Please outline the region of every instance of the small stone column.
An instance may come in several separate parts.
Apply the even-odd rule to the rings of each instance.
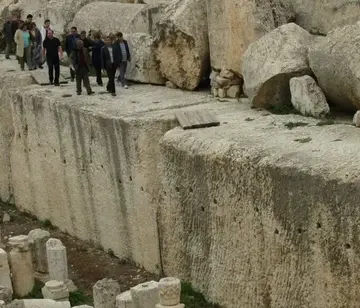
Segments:
[[[69,301],[69,291],[65,283],[62,281],[51,280],[51,281],[46,282],[44,287],[42,288],[42,292],[44,299],[51,299],[57,301]]]
[[[132,298],[131,295],[131,290],[124,292],[117,296],[116,299],[116,308],[133,308]]]
[[[67,255],[66,248],[59,239],[50,238],[46,243],[47,260],[48,264],[48,270],[51,280],[64,281],[68,280],[68,274]]]
[[[112,279],[103,279],[99,281],[93,286],[93,289],[94,308],[114,308],[116,304],[116,298],[119,293],[120,295],[120,287],[117,281],[116,281]]]
[[[155,307],[155,305],[159,303],[159,293],[158,282],[152,281],[148,281],[150,282],[143,283],[136,286],[130,289],[133,304],[133,308],[151,308]]]
[[[0,287],[2,286],[11,291],[11,293],[13,292],[11,279],[10,278],[10,270],[8,260],[8,256],[6,252],[2,249],[0,249]]]
[[[10,255],[10,265],[12,274],[12,278],[14,293],[21,297],[25,296],[31,292],[33,288],[35,283],[33,273],[32,259],[27,235],[21,235],[10,238],[8,242],[11,248]]]
[[[175,308],[184,308],[184,304],[180,304],[181,287],[181,283],[180,279],[173,277],[168,277],[161,279],[159,282],[159,289],[160,303],[156,304],[156,308],[172,307]]]
[[[42,274],[48,273],[48,265],[47,258],[46,243],[50,238],[50,234],[48,231],[40,229],[35,229],[31,231],[30,231],[28,236],[29,238],[29,243],[31,248],[34,267],[35,272],[44,273]]]

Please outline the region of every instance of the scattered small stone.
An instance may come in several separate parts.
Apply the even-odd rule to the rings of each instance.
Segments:
[[[3,222],[5,223],[6,222],[10,222],[11,221],[11,217],[8,213],[4,213],[3,218]]]
[[[178,88],[174,83],[169,80],[168,81],[167,80],[165,84],[166,86],[167,87],[173,89],[177,89]]]
[[[70,94],[63,94],[62,97],[64,98],[71,97],[74,95]]]
[[[246,121],[254,121],[256,119],[252,118],[249,117],[244,120]]]

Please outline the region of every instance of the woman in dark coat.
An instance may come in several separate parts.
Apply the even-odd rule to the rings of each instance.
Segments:
[[[99,32],[98,32],[94,34],[94,39],[92,42],[92,63],[95,69],[96,73],[96,77],[97,83],[99,86],[103,86],[102,77],[102,66],[101,51],[104,44],[103,40],[101,40],[101,36]]]

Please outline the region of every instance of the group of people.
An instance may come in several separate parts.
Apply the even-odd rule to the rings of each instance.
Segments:
[[[128,61],[132,61],[129,48],[127,41],[123,39],[123,35],[120,31],[116,35],[110,34],[102,39],[100,32],[91,35],[82,30],[79,35],[76,27],[72,27],[69,34],[66,36],[64,49],[70,60],[70,71],[71,81],[76,81],[76,90],[78,95],[81,95],[83,83],[88,95],[94,94],[90,85],[89,76],[91,66],[95,68],[97,85],[103,86],[102,74],[106,72],[108,79],[107,90],[111,95],[116,96],[115,76],[117,71],[119,71],[117,82],[127,89],[128,87],[125,77]],[[3,33],[6,40],[6,58],[10,60],[10,54],[16,49],[16,56],[23,71],[26,63],[29,70],[42,69],[46,61],[49,71],[49,83],[59,87],[60,69],[60,61],[63,57],[63,52],[60,40],[54,36],[54,32],[50,24],[50,20],[46,20],[43,26],[39,29],[33,21],[33,17],[30,13],[25,20],[27,21],[22,21],[19,16],[14,16],[6,21],[3,28]]]

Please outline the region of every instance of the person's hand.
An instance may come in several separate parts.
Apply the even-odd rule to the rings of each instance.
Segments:
[[[73,65],[70,65],[70,69],[73,71],[75,71],[75,69]]]

